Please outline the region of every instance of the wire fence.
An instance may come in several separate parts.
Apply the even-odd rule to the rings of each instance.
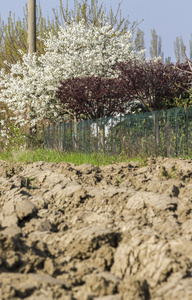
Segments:
[[[67,123],[52,124],[46,127],[44,131],[45,138],[44,143],[45,148],[50,149],[55,149],[68,152],[74,152],[76,151],[84,153],[102,152],[111,155],[117,155],[123,152],[131,156],[137,156],[137,155],[177,157],[192,156],[192,107],[187,108],[177,108],[130,115],[121,115],[114,117],[109,117],[93,120],[87,120],[75,123],[71,122]]]

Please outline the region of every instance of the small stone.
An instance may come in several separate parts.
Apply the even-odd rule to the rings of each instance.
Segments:
[[[94,300],[123,300],[122,296],[120,295],[107,295],[109,296],[97,297],[95,298],[94,296]]]
[[[23,200],[23,201],[17,203],[16,206],[16,211],[19,219],[21,220],[30,215],[31,215],[36,212],[36,207],[31,201],[27,200]]]
[[[7,236],[14,237],[18,237],[20,236],[22,232],[20,227],[13,225],[12,225],[8,227],[2,231],[2,234]]]
[[[2,219],[1,226],[4,227],[8,227],[14,225],[12,226],[17,226],[18,222],[18,218],[16,214],[16,213],[11,214],[13,215],[4,216],[3,221]]]
[[[45,221],[40,222],[39,227],[38,225],[37,230],[42,231],[40,232],[49,231],[51,230],[51,223],[47,220],[43,220]]]
[[[12,201],[8,201],[8,202],[4,204],[3,209],[4,216],[5,215],[9,215],[13,214],[14,210],[15,210],[14,207],[14,203]]]
[[[44,271],[51,276],[53,276],[53,275],[55,271],[55,267],[52,259],[51,258],[47,258],[44,263]]]

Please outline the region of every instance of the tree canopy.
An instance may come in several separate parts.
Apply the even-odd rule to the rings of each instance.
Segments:
[[[58,120],[61,114],[61,103],[56,97],[56,92],[60,82],[70,78],[93,76],[99,76],[111,78],[117,75],[114,66],[117,62],[123,62],[134,59],[141,60],[143,57],[144,50],[137,51],[136,45],[133,40],[133,35],[131,31],[121,32],[106,23],[101,22],[100,26],[96,26],[91,23],[87,28],[87,24],[83,21],[70,23],[64,27],[60,27],[60,29],[56,35],[50,32],[48,37],[44,40],[45,48],[45,53],[39,56],[35,53],[29,55],[21,52],[22,56],[22,61],[10,65],[10,74],[1,69],[0,76],[1,80],[0,85],[1,90],[0,95],[0,101],[4,102],[14,114],[16,124],[24,125],[29,124],[33,128],[40,120],[51,119]]]
[[[59,31],[61,26],[65,27],[75,21],[77,23],[83,20],[88,27],[91,23],[96,26],[100,26],[102,20],[103,24],[107,21],[110,25],[123,33],[130,29],[133,33],[138,24],[137,22],[130,23],[128,16],[125,18],[121,18],[121,4],[120,2],[116,13],[111,9],[108,14],[102,3],[100,6],[97,0],[91,0],[90,4],[87,0],[74,0],[73,3],[74,8],[69,10],[68,0],[64,4],[62,0],[60,0],[59,10],[53,9],[54,16],[51,20],[49,16],[46,18],[42,16],[42,12],[40,4],[37,8],[37,23],[36,30],[38,39],[37,40],[37,55],[45,54],[45,47],[44,40],[50,32],[56,35]],[[7,22],[2,21],[0,16],[0,69],[4,67],[8,73],[10,69],[4,63],[5,60],[12,64],[22,60],[22,54],[17,50],[21,50],[25,53],[27,53],[27,21],[28,13],[27,4],[23,7],[24,17],[23,19],[18,18],[10,12]]]
[[[61,85],[56,95],[63,105],[64,113],[75,115],[77,119],[81,120],[84,119],[95,119],[114,116],[118,113],[125,113],[128,103],[124,89],[124,87],[121,83],[121,79],[117,78],[109,78],[101,77],[92,76],[88,77],[78,78],[69,79],[61,83]]]
[[[177,63],[176,65],[172,64],[164,64],[161,60],[141,61],[133,60],[129,60],[131,61],[118,63],[117,67],[120,72],[120,77],[124,83],[128,100],[132,100],[136,99],[140,101],[146,109],[150,111],[152,110],[165,108],[170,100],[172,100],[182,94],[183,91],[188,89],[189,85],[192,81],[192,77],[188,71],[190,70],[188,64]]]

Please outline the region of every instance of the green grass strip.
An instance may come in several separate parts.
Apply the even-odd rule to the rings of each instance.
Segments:
[[[131,158],[124,154],[118,156],[110,155],[106,155],[103,153],[93,153],[89,154],[79,153],[68,153],[62,152],[55,150],[37,149],[35,150],[19,150],[11,152],[0,152],[0,159],[12,162],[32,163],[34,162],[41,161],[57,163],[62,162],[68,162],[73,163],[76,165],[80,165],[84,163],[88,163],[99,166],[123,162],[137,161],[144,165],[145,165],[146,159],[142,157],[137,157]]]

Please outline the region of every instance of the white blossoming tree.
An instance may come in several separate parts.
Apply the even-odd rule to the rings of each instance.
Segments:
[[[56,98],[56,92],[61,81],[69,78],[89,76],[93,75],[97,76],[114,77],[113,66],[118,62],[124,62],[133,59],[143,59],[144,50],[136,51],[136,47],[133,41],[132,31],[128,31],[123,34],[107,24],[95,27],[92,23],[88,26],[82,21],[78,23],[73,22],[65,27],[61,27],[57,35],[50,34],[48,38],[44,41],[46,48],[46,52],[38,57],[34,54],[28,55],[23,53],[22,61],[10,66],[10,73],[6,73],[2,69],[0,73],[0,101],[5,103],[13,113],[13,118],[16,125],[21,126],[29,125],[33,129],[40,121],[54,119],[54,121],[58,121],[62,114],[62,108],[61,104]]]

